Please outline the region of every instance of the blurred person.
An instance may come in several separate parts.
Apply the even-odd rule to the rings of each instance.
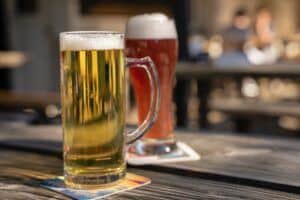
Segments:
[[[272,14],[271,13],[267,8],[262,8],[260,9],[259,9],[256,16],[255,27],[255,31],[258,41],[260,44],[261,45],[267,45],[271,44],[274,39],[275,35],[275,32],[273,26]]]
[[[224,41],[223,44],[223,51],[224,53],[218,58],[213,62],[217,66],[247,66],[250,64],[243,50],[244,46],[250,37],[252,32],[251,31],[250,24],[251,20],[246,9],[240,9],[235,12],[235,13],[232,20],[232,24],[222,32],[222,36]]]
[[[196,34],[191,34],[188,39],[188,52],[190,60],[194,61],[198,61],[203,62],[208,61],[207,45],[207,41],[205,37],[202,34],[198,33],[194,33]]]
[[[249,39],[251,35],[251,31],[250,24],[251,21],[249,16],[247,10],[243,9],[238,9],[240,10],[237,10],[233,17],[231,26],[230,26],[224,30],[222,34],[224,41],[224,50],[225,52],[230,51],[234,51],[238,50],[239,51],[243,51],[243,49],[245,42]]]
[[[254,35],[251,39],[246,45],[245,50],[247,57],[252,64],[260,65],[263,64],[272,64],[276,62],[279,58],[281,53],[280,42],[276,37],[275,30],[273,24],[273,18],[271,13],[269,9],[265,7],[261,7],[263,8],[258,9],[255,19],[254,26]]]

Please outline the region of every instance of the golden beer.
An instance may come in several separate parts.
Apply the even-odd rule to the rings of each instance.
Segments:
[[[65,171],[67,171],[69,176],[85,175],[87,171],[90,177],[92,172],[96,174],[114,174],[114,176],[124,176],[125,167],[123,142],[124,138],[125,114],[125,98],[124,59],[123,50],[119,49],[111,50],[91,50],[73,51],[69,50],[61,52],[62,60],[62,83],[64,86],[62,90],[63,114],[64,144],[65,158],[64,156]],[[83,184],[84,180],[77,180]]]
[[[156,116],[158,100],[153,94],[160,93],[152,91],[152,107],[149,112],[149,117],[142,126],[125,136],[125,94],[126,90],[125,79],[125,66],[126,66],[124,54],[124,35],[120,33],[110,32],[66,32],[60,34],[61,80],[62,114],[64,162],[64,175],[66,185],[71,187],[80,189],[101,187],[105,184],[113,183],[124,177],[126,173],[125,150],[125,143],[130,144],[142,136],[151,125]],[[141,67],[149,73],[149,79],[152,85],[155,79],[158,86],[155,75],[156,71],[150,72],[145,63],[151,63],[151,61],[138,59],[133,59],[131,65],[142,63],[136,67]],[[130,64],[130,60],[126,64]]]

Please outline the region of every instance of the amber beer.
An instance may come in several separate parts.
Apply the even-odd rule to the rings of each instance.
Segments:
[[[149,15],[143,15],[134,17],[130,19],[127,25],[126,36],[126,52],[127,56],[140,58],[149,55],[156,65],[159,76],[160,83],[161,99],[160,107],[158,117],[152,128],[144,135],[143,140],[156,141],[159,143],[174,143],[173,124],[172,101],[172,93],[174,85],[174,76],[177,59],[178,44],[175,26],[173,20],[169,19],[165,16],[160,14],[151,14]],[[136,68],[132,68],[130,71],[130,76],[133,87],[138,109],[138,115],[139,123],[141,123],[146,116],[149,105],[149,86],[146,73],[140,69]]]

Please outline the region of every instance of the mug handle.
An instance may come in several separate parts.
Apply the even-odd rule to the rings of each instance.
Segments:
[[[158,73],[155,65],[151,58],[147,56],[148,57],[138,58],[126,58],[126,66],[130,68],[136,67],[137,68],[141,68],[145,70],[148,76],[150,85],[150,105],[149,110],[145,119],[138,128],[134,130],[127,133],[126,142],[126,144],[131,144],[142,137],[152,126],[154,123],[157,117],[159,109],[160,101],[160,93],[159,82]]]

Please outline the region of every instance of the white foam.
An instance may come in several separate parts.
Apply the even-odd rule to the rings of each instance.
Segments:
[[[97,50],[118,49],[123,49],[124,47],[124,35],[120,33],[114,32],[89,31],[83,31],[81,32],[64,32],[60,34],[60,47],[61,51],[68,50],[76,50],[74,51],[83,50]]]
[[[126,38],[135,39],[170,39],[177,38],[177,34],[176,29],[174,22],[174,20],[170,19],[165,15],[160,13],[154,13],[150,14],[138,15],[129,19],[127,23],[126,30]]]

